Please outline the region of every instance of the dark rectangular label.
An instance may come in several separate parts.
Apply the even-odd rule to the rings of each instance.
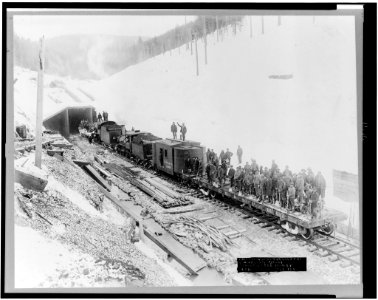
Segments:
[[[237,270],[239,272],[270,272],[293,271],[307,271],[307,261],[306,257],[285,257],[281,258],[275,257],[252,257],[250,258],[237,258],[238,265]]]

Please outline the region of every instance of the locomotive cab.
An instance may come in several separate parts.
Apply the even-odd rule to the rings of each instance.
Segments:
[[[200,147],[200,143],[192,141],[180,141],[171,139],[167,139],[163,140],[157,141],[152,145],[152,163],[155,168],[163,172],[171,175],[180,176],[184,173],[187,173],[193,169],[187,162],[192,159],[197,158],[201,166],[198,166],[199,172],[202,168],[202,172],[197,174],[203,174],[204,167],[206,158],[205,153],[205,147],[201,146]]]

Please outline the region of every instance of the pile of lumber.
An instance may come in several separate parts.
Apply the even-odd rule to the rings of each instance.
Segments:
[[[193,204],[193,201],[188,196],[183,196],[171,190],[167,187],[160,183],[150,178],[143,178],[137,175],[126,168],[116,164],[109,163],[103,165],[105,169],[123,179],[128,180],[132,184],[150,196],[156,201],[164,208],[168,208]]]
[[[228,246],[234,245],[231,239],[214,227],[206,224],[199,220],[191,217],[181,216],[181,217],[174,219],[164,221],[168,226],[180,224],[184,226],[192,229],[201,233],[206,239],[206,243],[210,248],[215,247],[219,248],[223,251],[227,251]],[[175,235],[177,231],[173,230],[169,230]],[[181,235],[176,234],[179,236]]]

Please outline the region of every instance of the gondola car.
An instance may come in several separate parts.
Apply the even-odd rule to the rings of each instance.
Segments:
[[[142,132],[138,130],[134,131],[126,131],[125,134],[119,137],[119,142],[116,148],[117,152],[125,156],[135,158],[137,162],[142,161],[151,161],[152,157],[152,146],[154,142],[161,139],[148,132]]]
[[[203,171],[206,163],[206,157],[205,153],[206,149],[203,145],[202,147],[199,142],[189,141],[183,141],[171,139],[165,139],[163,140],[159,140],[154,143],[152,147],[152,166],[156,169],[170,175],[176,176],[180,176],[188,171],[185,162],[188,158],[192,158],[197,157],[201,162]]]

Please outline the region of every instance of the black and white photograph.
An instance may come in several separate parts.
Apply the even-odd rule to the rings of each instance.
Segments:
[[[357,30],[361,21],[355,14],[310,13],[239,9],[96,10],[74,9],[69,10],[13,9],[7,19],[7,48],[7,126],[10,132],[11,164],[11,220],[14,229],[13,260],[14,289],[46,291],[94,288],[106,292],[108,288],[133,288],[133,292],[148,292],[148,288],[203,287],[239,287],[301,286],[356,286],[354,297],[360,297],[362,248],[360,128],[362,100],[358,91],[360,43]]]

